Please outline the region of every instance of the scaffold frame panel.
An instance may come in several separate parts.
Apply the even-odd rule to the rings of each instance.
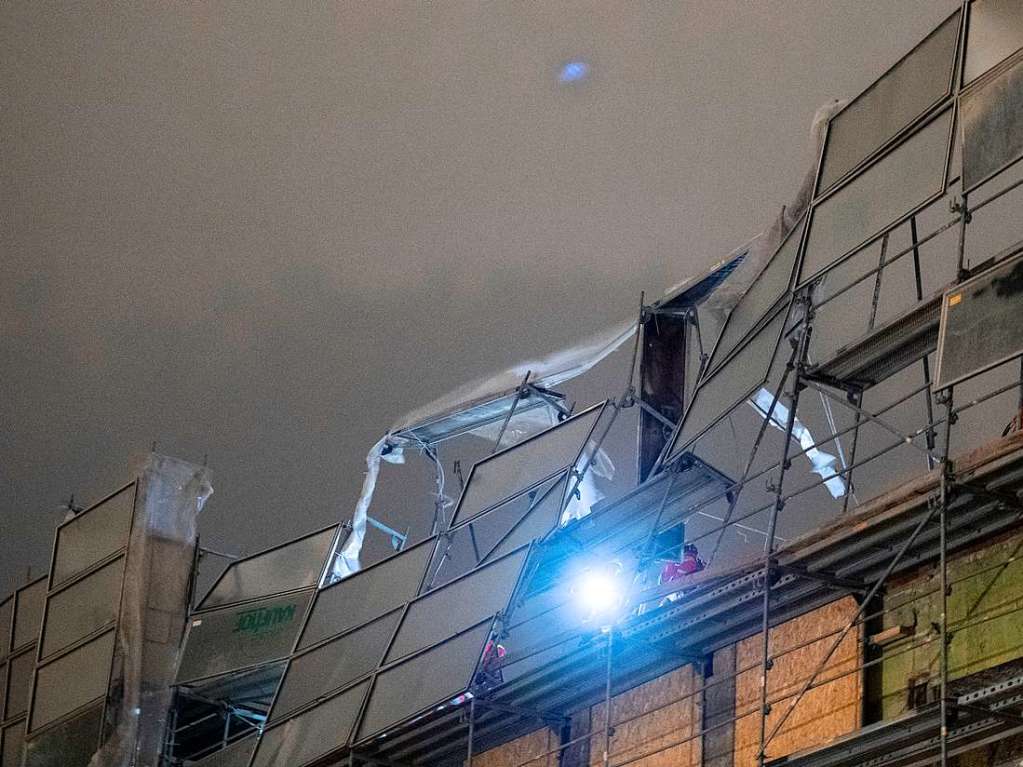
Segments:
[[[203,610],[222,605],[232,604],[318,585],[330,553],[337,540],[339,525],[332,525],[327,527],[237,560],[229,564],[220,575],[200,602],[197,609]]]
[[[59,525],[55,536],[49,585],[51,591],[72,577],[88,570],[127,546],[135,511],[136,482],[132,482]]]

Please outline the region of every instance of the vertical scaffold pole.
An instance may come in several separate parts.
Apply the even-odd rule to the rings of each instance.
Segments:
[[[947,559],[947,533],[948,523],[947,516],[951,490],[950,486],[954,483],[953,465],[949,458],[950,450],[951,428],[956,416],[953,407],[952,387],[943,393],[946,416],[940,478],[939,517],[940,530],[939,539],[939,572],[941,601],[939,626],[940,634],[940,736],[940,766],[946,767],[948,760],[948,654],[949,646],[948,623],[948,603],[949,589]]]
[[[971,216],[968,205],[968,198],[966,194],[962,194],[956,207],[960,217],[959,235],[957,261],[957,280],[961,281],[968,276],[965,264],[965,244],[967,227],[971,220]]]
[[[172,705],[170,711],[169,721],[166,730],[164,752],[167,756],[167,760],[173,760],[175,756],[176,740],[178,721],[178,710],[177,701],[178,695],[175,690],[172,699]]]
[[[605,681],[605,690],[604,701],[605,709],[602,760],[602,767],[609,767],[610,743],[612,730],[611,707],[612,674],[613,668],[613,644],[614,626],[607,630],[607,655]]]
[[[770,657],[769,631],[770,621],[772,571],[775,533],[778,515],[785,503],[783,493],[785,475],[790,463],[789,457],[800,393],[804,385],[802,381],[812,327],[812,301],[806,293],[802,299],[804,314],[801,331],[798,340],[798,351],[788,365],[788,373],[793,374],[793,382],[778,480],[766,537],[763,575],[761,688],[759,745],[757,760],[759,767],[763,767],[766,761],[767,720],[770,710],[768,699],[768,674],[773,664]]]
[[[940,605],[939,638],[940,644],[939,659],[940,725],[939,738],[941,767],[948,767],[948,718],[949,714],[948,699],[948,593],[949,589],[947,567],[947,515],[951,484],[954,480],[953,466],[949,458],[952,426],[956,416],[953,406],[953,386],[941,392],[945,410],[944,439],[941,463],[939,509],[939,571]],[[959,206],[960,221],[957,260],[957,281],[961,281],[968,276],[965,266],[966,232],[971,219],[967,196],[964,192],[960,198]]]
[[[470,701],[468,723],[467,748],[467,756],[466,767],[472,767],[474,739],[476,700],[474,696]]]

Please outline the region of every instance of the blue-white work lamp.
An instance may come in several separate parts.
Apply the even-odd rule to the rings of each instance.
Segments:
[[[625,590],[622,580],[622,568],[620,563],[615,562],[604,565],[587,567],[579,572],[574,580],[571,592],[582,613],[586,622],[593,622],[603,625],[612,623],[618,618],[625,601]]]

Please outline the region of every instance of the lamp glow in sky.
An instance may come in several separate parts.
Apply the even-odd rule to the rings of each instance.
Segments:
[[[573,83],[582,81],[586,79],[589,73],[589,66],[585,61],[575,60],[566,63],[562,66],[559,75],[559,81],[562,83]]]

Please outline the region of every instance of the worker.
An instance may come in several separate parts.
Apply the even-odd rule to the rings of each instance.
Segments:
[[[688,543],[683,546],[682,557],[680,561],[668,561],[662,567],[659,579],[660,585],[681,581],[705,568],[705,562],[700,558],[696,544]],[[676,593],[665,597],[661,604],[677,600],[680,596]]]
[[[704,560],[700,559],[697,547],[693,543],[688,543],[683,546],[682,561],[668,561],[662,568],[659,583],[663,584],[673,582],[703,570],[705,566]]]
[[[490,638],[485,647],[480,666],[480,671],[477,677],[477,683],[486,686],[500,685],[503,681],[503,676],[500,665],[506,654],[506,648]]]

